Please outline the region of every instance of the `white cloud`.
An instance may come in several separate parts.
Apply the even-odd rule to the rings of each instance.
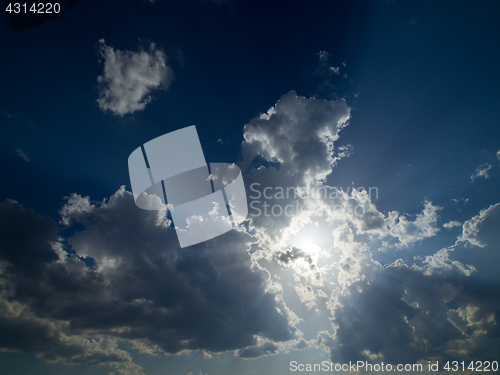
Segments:
[[[500,242],[500,236],[498,232],[500,225],[500,202],[485,209],[481,210],[480,213],[464,223],[462,227],[462,232],[453,246],[442,249],[433,255],[425,257],[424,266],[425,274],[449,274],[449,272],[454,270],[460,273],[468,276],[477,271],[482,278],[495,279],[497,274],[494,265],[500,263],[500,254],[497,250]]]
[[[451,229],[455,227],[459,227],[463,224],[461,222],[455,221],[450,221],[450,222],[443,224],[443,227],[447,229]]]
[[[243,155],[247,168],[255,158],[260,156],[271,162],[280,163],[280,169],[285,169],[286,173],[292,174],[304,179],[322,180],[331,172],[334,160],[334,142],[338,139],[340,131],[345,127],[350,116],[350,110],[344,99],[335,100],[320,100],[298,96],[293,90],[281,97],[279,101],[266,112],[251,120],[244,128]]]
[[[489,180],[490,176],[488,173],[489,171],[492,167],[490,164],[486,163],[484,164],[483,164],[477,168],[476,167],[475,173],[471,175],[471,178],[473,182],[476,178],[483,177]]]
[[[174,78],[174,73],[172,69],[167,63],[167,57],[164,51],[157,48],[155,44],[151,43],[147,52],[141,48],[136,52],[116,50],[106,44],[103,38],[99,42],[99,55],[104,61],[104,73],[97,79],[100,89],[100,94],[97,100],[99,106],[103,111],[110,110],[113,114],[122,116],[137,111],[144,110],[146,106],[152,99],[151,93],[157,89],[167,89]]]
[[[405,245],[431,237],[435,236],[439,229],[436,225],[438,217],[437,212],[443,208],[433,205],[432,202],[426,201],[422,213],[418,214],[413,222],[409,221],[405,216],[400,215],[396,212],[390,212],[387,219],[390,235],[399,239],[402,245]]]
[[[498,237],[496,229],[500,227],[500,203],[496,203],[498,204],[492,205],[487,209],[480,210],[480,214],[467,221],[463,225],[463,231],[459,239],[461,241],[466,241],[471,244],[480,247],[485,247],[488,243],[495,244],[495,241]]]
[[[500,150],[498,151],[497,151],[496,155],[499,160],[500,160]]]

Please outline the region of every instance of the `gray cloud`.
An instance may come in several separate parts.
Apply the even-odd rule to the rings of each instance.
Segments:
[[[204,244],[181,250],[174,232],[161,217],[162,213],[140,210],[135,205],[131,194],[122,188],[105,203],[93,204],[86,198],[73,195],[61,211],[63,223],[84,225],[85,230],[75,232],[67,241],[67,250],[77,252],[72,256],[63,250],[54,219],[44,218],[12,201],[6,201],[0,206],[2,278],[4,283],[1,349],[7,350],[39,351],[39,357],[49,362],[101,364],[119,368],[126,372],[140,371],[133,363],[131,355],[118,349],[117,342],[144,348],[143,352],[159,352],[175,353],[192,350],[215,352],[237,350],[255,346],[259,337],[271,342],[287,341],[293,338],[295,329],[289,322],[286,308],[277,302],[275,292],[269,292],[269,273],[253,262],[248,253],[253,238],[242,231],[233,231]],[[85,338],[112,341],[93,349],[82,344]],[[83,260],[91,257],[96,266],[87,266]],[[24,315],[12,314],[13,308],[24,311]],[[55,344],[45,348],[42,342]]]
[[[298,247],[292,247],[291,249],[277,254],[276,257],[277,260],[282,263],[287,264],[297,259],[302,258],[307,262],[312,265],[312,260],[310,256]]]
[[[498,289],[481,286],[470,280],[466,281],[457,274],[451,279],[445,279],[439,276],[427,276],[416,270],[408,268],[402,263],[384,268],[368,283],[359,281],[349,286],[347,294],[339,298],[339,306],[333,310],[333,322],[336,332],[331,341],[326,346],[330,348],[331,358],[339,362],[365,360],[372,362],[381,361],[388,363],[417,363],[417,361],[438,358],[445,360],[485,360],[498,349],[498,338],[499,330],[496,323],[496,312],[499,306]],[[449,306],[451,301],[459,305],[456,309]]]
[[[355,279],[332,296],[328,305],[331,310],[335,332],[328,342],[320,339],[319,343],[329,348],[332,359],[340,361],[353,360],[383,361],[387,363],[415,363],[420,360],[440,358],[444,360],[486,360],[498,350],[500,333],[498,326],[498,313],[500,306],[498,273],[496,269],[499,261],[498,250],[499,237],[497,228],[500,217],[500,204],[495,204],[464,223],[463,232],[454,245],[424,259],[423,266],[408,267],[401,259],[384,267],[367,266],[371,273],[364,272],[366,278]]]

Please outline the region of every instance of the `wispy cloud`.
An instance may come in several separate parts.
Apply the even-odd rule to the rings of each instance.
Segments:
[[[30,159],[27,154],[24,153],[21,149],[18,148],[17,147],[16,152],[21,158],[27,162],[31,161],[30,160]]]
[[[473,181],[477,178],[484,177],[485,179],[489,179],[490,177],[489,173],[488,173],[492,168],[492,166],[490,164],[486,163],[484,164],[483,164],[477,168],[476,167],[475,173],[471,175],[472,182]]]

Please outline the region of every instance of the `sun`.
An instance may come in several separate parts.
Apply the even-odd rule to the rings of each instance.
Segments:
[[[302,250],[309,255],[319,255],[321,251],[321,248],[316,244],[310,240],[306,239],[303,240],[296,244],[297,248],[298,247]]]

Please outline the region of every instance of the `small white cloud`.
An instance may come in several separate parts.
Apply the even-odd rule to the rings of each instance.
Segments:
[[[141,48],[136,52],[116,50],[112,47],[106,45],[105,40],[101,39],[99,43],[99,56],[104,59],[104,73],[97,78],[100,88],[100,94],[97,100],[99,106],[103,111],[110,110],[113,114],[122,116],[137,111],[144,110],[146,106],[152,99],[150,93],[157,89],[167,89],[174,78],[174,73],[171,67],[166,64],[167,57],[164,51],[157,48],[154,42],[150,44],[149,51],[145,51]]]
[[[444,224],[443,227],[447,229],[451,229],[455,227],[459,227],[463,224],[457,221],[451,221],[449,222]]]
[[[490,176],[488,173],[488,172],[492,167],[490,164],[486,163],[476,168],[475,173],[471,175],[472,182],[473,181],[479,177],[483,177],[489,180]]]
[[[19,156],[24,160],[27,162],[31,161],[30,160],[27,154],[24,153],[21,149],[17,148],[16,151]]]
[[[496,155],[499,160],[500,160],[500,150],[499,150]]]
[[[340,67],[330,67],[330,70],[334,72],[335,74],[339,75],[339,71]]]

